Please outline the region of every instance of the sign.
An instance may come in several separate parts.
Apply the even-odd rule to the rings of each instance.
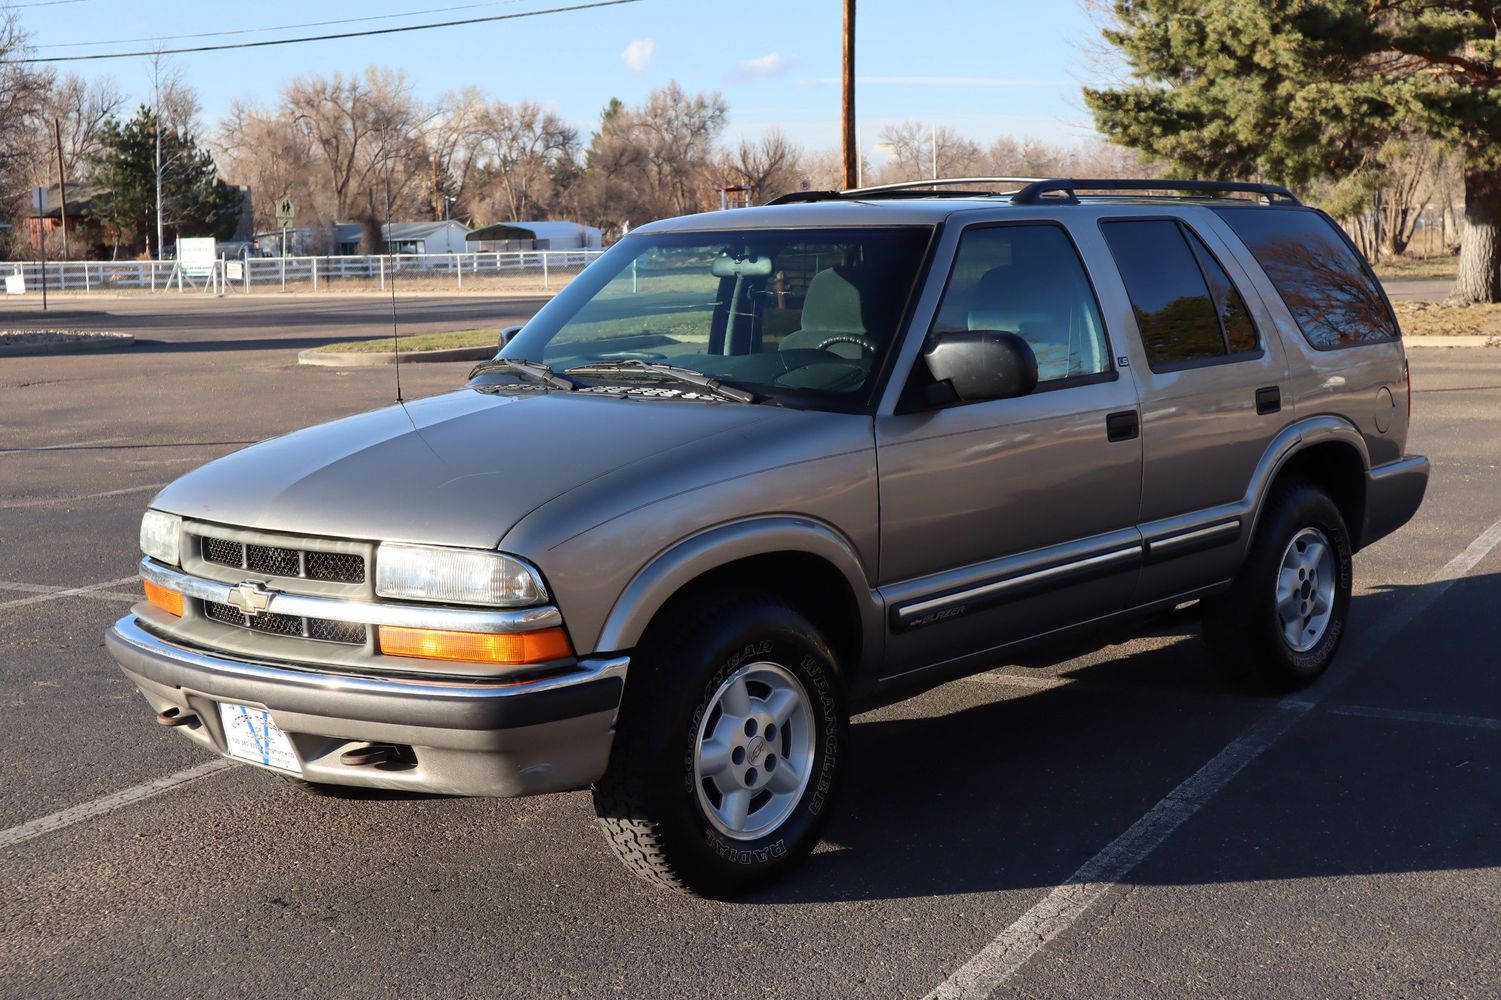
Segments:
[[[26,287],[24,274],[19,272],[5,277],[5,290],[7,295],[24,294],[26,291]]]
[[[244,277],[244,264],[239,260],[229,260],[225,262],[225,280],[232,281],[241,281]]]
[[[295,215],[295,207],[289,196],[284,195],[279,201],[276,207],[276,219],[278,228],[283,229],[290,228]]]
[[[32,205],[34,210],[34,214],[39,217],[45,214],[47,210],[47,200],[48,189],[45,187],[34,187],[32,194]]]
[[[183,238],[178,240],[177,246],[179,261],[183,274],[193,277],[205,277],[213,272],[216,262],[216,240],[211,237],[206,238]]]

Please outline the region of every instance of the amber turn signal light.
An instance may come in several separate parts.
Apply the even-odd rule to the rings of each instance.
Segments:
[[[388,655],[443,660],[508,665],[523,665],[540,663],[571,656],[573,651],[566,632],[559,627],[521,633],[497,634],[434,630],[380,625],[378,632],[381,651]]]
[[[150,581],[144,581],[145,596],[150,604],[176,617],[181,617],[184,612],[183,595],[179,592],[159,585]]]

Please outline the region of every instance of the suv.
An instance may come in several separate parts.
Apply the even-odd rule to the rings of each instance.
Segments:
[[[1407,522],[1426,491],[1428,460],[1405,454],[1411,397],[1398,324],[1372,271],[1334,223],[1275,186],[1217,182],[1045,180],[1003,194],[904,187],[796,195],[772,206],[670,219],[636,229],[588,267],[454,392],[299,431],[209,463],[157,495],[140,528],[146,598],[108,632],[108,649],[166,724],[214,752],[250,762],[315,790],[341,785],[465,795],[513,796],[590,787],[604,835],[630,870],[656,883],[720,897],[758,886],[796,864],[815,845],[845,767],[850,713],[1011,661],[1029,647],[1089,636],[1112,642],[1168,612],[1193,606],[1218,667],[1261,689],[1296,689],[1326,670],[1346,630],[1354,553]]]

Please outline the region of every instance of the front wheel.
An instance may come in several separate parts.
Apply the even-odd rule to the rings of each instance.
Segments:
[[[843,761],[847,716],[835,658],[823,636],[804,616],[776,599],[746,594],[725,596],[681,609],[655,628],[632,665],[609,768],[593,792],[596,812],[607,840],[627,868],[650,882],[722,899],[764,885],[798,863],[812,849],[827,818]]]
[[[1234,679],[1265,690],[1288,691],[1306,686],[1322,675],[1334,658],[1345,630],[1352,587],[1352,548],[1344,520],[1336,504],[1324,492],[1302,483],[1280,487],[1269,499],[1246,560],[1230,592],[1214,602],[1205,618],[1204,631],[1218,666]]]

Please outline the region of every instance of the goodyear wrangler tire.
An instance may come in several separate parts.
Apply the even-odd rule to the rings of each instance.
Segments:
[[[830,645],[806,618],[780,601],[756,594],[731,594],[681,607],[655,626],[632,661],[609,768],[594,790],[595,809],[605,837],[627,868],[652,883],[705,896],[725,898],[765,885],[798,864],[815,845],[829,815],[843,764],[848,722],[841,681]]]

